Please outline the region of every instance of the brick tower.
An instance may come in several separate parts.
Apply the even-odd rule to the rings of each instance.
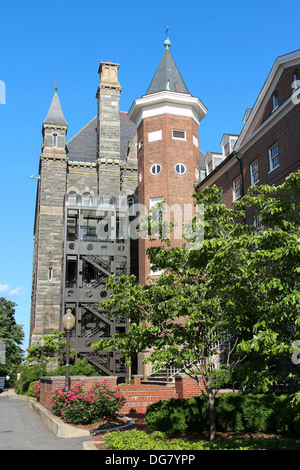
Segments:
[[[129,117],[137,126],[138,162],[138,201],[148,212],[155,203],[164,201],[167,208],[171,209],[170,221],[175,208],[175,219],[179,222],[178,217],[185,221],[184,210],[192,208],[194,203],[193,196],[195,188],[195,183],[199,182],[200,159],[199,146],[199,125],[208,110],[199,99],[190,94],[183,80],[170,52],[170,43],[168,36],[164,43],[165,51],[146,94],[139,99],[135,100],[129,111]],[[159,240],[152,242],[141,237],[139,241],[139,282],[143,284],[147,283],[147,277],[159,274],[151,268],[146,252],[148,246],[159,246]],[[182,237],[178,238],[178,233],[174,244],[182,244]]]

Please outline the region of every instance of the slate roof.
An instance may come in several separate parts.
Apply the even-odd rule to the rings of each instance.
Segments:
[[[49,110],[46,119],[44,120],[44,124],[52,124],[63,125],[67,126],[67,123],[64,117],[62,109],[58,95],[56,91],[55,91]]]
[[[161,60],[146,94],[147,95],[166,90],[183,93],[189,93],[189,92],[179,71],[170,52],[169,48],[166,48],[163,55]]]
[[[66,146],[67,156],[69,161],[84,162],[88,162],[95,163],[97,159],[97,115],[88,123],[75,135],[67,142]],[[134,137],[136,132],[136,127],[134,123],[128,119],[128,115],[124,112],[120,112],[120,157],[123,162],[126,162],[128,145],[128,141]]]

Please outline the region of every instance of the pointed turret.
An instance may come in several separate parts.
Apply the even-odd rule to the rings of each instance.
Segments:
[[[68,125],[64,117],[62,109],[59,98],[57,92],[57,82],[55,82],[55,90],[53,98],[46,118],[43,123],[46,124],[53,124],[66,126]]]
[[[166,90],[176,92],[185,93],[189,93],[186,85],[175,63],[170,51],[170,47],[171,43],[168,37],[164,42],[165,50],[161,60],[146,94],[147,95],[155,93]]]
[[[60,102],[57,91],[57,83],[55,80],[55,90],[54,94],[47,116],[44,121],[42,126],[43,142],[42,146],[43,154],[47,153],[56,158],[65,158],[66,154],[65,144],[68,125],[65,119]]]

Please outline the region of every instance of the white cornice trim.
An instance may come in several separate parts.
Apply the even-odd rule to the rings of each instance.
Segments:
[[[203,104],[200,99],[188,94],[166,91],[154,93],[155,94],[145,95],[141,98],[134,101],[128,113],[129,118],[138,126],[143,119],[164,114],[171,114],[179,116],[189,117],[193,118],[198,125],[205,116],[207,112],[207,108]]]
[[[283,70],[286,66],[290,66],[295,65],[299,63],[300,55],[300,49],[291,53],[281,56],[276,59],[266,80],[261,90],[251,111],[246,123],[243,128],[237,141],[236,146],[238,149],[246,134],[251,127],[255,122],[254,118],[257,117],[257,113],[259,108],[264,100],[268,99],[271,94],[273,90],[271,87],[274,82],[278,80]]]

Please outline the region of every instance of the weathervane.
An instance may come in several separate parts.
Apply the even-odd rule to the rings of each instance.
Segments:
[[[164,47],[165,45],[166,49],[170,49],[169,48],[171,44],[171,43],[168,36],[168,32],[170,28],[171,27],[167,26],[166,34],[167,36],[165,41],[164,42]]]

